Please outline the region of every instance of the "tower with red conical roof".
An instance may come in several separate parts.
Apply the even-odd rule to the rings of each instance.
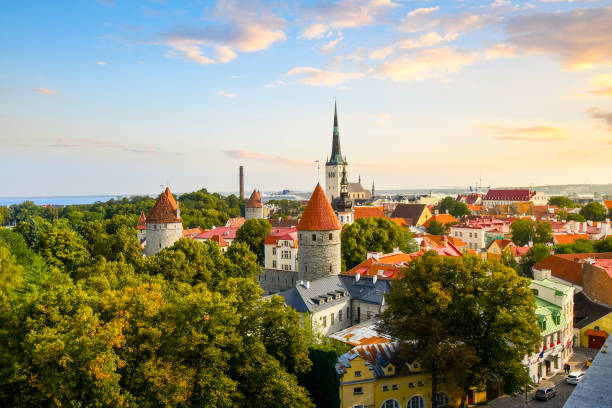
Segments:
[[[150,257],[165,248],[173,245],[176,241],[182,237],[183,227],[178,204],[174,198],[168,187],[159,196],[153,208],[146,219],[146,241],[145,254]]]
[[[265,218],[264,206],[261,198],[261,194],[258,190],[254,189],[250,197],[245,206],[245,220],[254,219],[261,219]]]
[[[146,217],[143,211],[142,211],[136,228],[137,230],[137,237],[140,244],[144,243],[146,239]]]
[[[299,255],[298,256],[298,275],[300,280],[310,281],[341,273],[341,241],[340,237],[342,228],[330,204],[322,187],[318,183],[297,226]]]

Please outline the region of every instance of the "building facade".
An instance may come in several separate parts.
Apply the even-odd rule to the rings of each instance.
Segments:
[[[151,257],[163,249],[171,246],[182,237],[183,229],[179,207],[168,187],[159,196],[153,208],[146,219],[146,238],[145,255]]]

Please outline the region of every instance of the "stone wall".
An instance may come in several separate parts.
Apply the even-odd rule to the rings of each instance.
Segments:
[[[263,219],[264,217],[264,207],[253,207],[255,208],[246,207],[245,210],[245,218],[246,220],[253,219]]]
[[[591,264],[588,262],[583,263],[583,288],[585,293],[588,297],[596,302],[612,307],[612,279],[605,269],[599,266]]]
[[[263,269],[261,274],[258,275],[258,281],[260,286],[264,292],[264,295],[274,294],[290,288],[295,287],[298,280],[298,271],[289,271],[274,269]]]
[[[311,281],[328,276],[337,275],[341,272],[341,251],[340,230],[320,231],[302,231],[298,230],[298,249],[299,247],[298,262],[299,280],[307,280]]]
[[[181,223],[170,223],[158,224],[146,223],[146,240],[145,255],[151,256],[165,248],[173,245],[176,241],[182,237],[183,228]]]

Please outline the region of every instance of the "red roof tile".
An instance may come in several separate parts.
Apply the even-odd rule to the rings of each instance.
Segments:
[[[558,244],[573,244],[576,240],[580,239],[589,240],[589,236],[586,234],[553,234],[553,240]]]
[[[582,286],[583,284],[582,262],[587,258],[600,259],[612,259],[612,253],[608,253],[592,253],[570,254],[560,254],[552,255],[545,259],[535,264],[533,267],[540,270],[547,269],[551,270],[551,274],[557,277]]]
[[[136,229],[141,230],[145,230],[146,228],[146,218],[144,212],[141,212],[141,213]]]
[[[210,240],[213,241],[217,243],[219,247],[227,247],[228,245],[227,241],[222,237],[218,235],[215,235],[211,237]]]
[[[245,206],[247,208],[259,208],[263,207],[263,205],[261,199],[261,195],[259,191],[255,190],[254,190]]]
[[[178,212],[178,205],[168,187],[161,193],[156,202],[147,219],[147,223],[181,223],[183,221]]]
[[[323,190],[318,183],[306,207],[297,227],[298,230],[317,231],[340,230],[342,228]]]
[[[356,220],[362,218],[387,218],[383,211],[383,206],[355,206],[354,209],[354,219]]]
[[[428,219],[423,225],[423,226],[427,228],[431,222],[435,220],[436,221],[443,225],[458,223],[459,221],[453,216],[449,214],[439,214],[437,215],[432,216],[434,217]]]
[[[527,189],[515,189],[507,190],[497,189],[493,189],[488,191],[486,195],[483,199],[486,200],[511,201],[530,201],[533,195],[533,192]]]

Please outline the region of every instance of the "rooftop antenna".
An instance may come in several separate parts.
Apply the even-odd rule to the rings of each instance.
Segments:
[[[317,179],[319,185],[320,183],[320,160],[315,160],[315,161],[317,165]]]

